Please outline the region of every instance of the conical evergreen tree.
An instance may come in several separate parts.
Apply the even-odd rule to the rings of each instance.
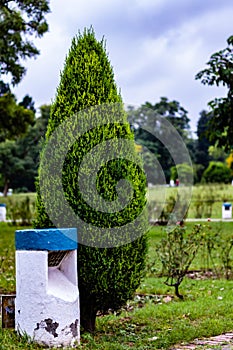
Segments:
[[[73,39],[69,53],[66,59],[56,97],[52,106],[47,131],[45,145],[41,155],[41,163],[37,186],[37,217],[35,221],[35,228],[45,228],[57,226],[74,227],[74,219],[73,212],[79,218],[75,223],[78,229],[79,244],[78,255],[78,266],[81,318],[81,325],[90,332],[94,332],[96,315],[98,311],[104,312],[110,308],[116,310],[122,306],[132,295],[139,285],[144,272],[145,259],[147,248],[146,232],[147,228],[147,219],[145,213],[145,192],[146,180],[137,155],[135,151],[133,137],[122,104],[122,100],[115,83],[113,71],[106,53],[104,39],[100,43],[96,39],[92,27]],[[89,159],[89,164],[99,164],[95,185],[102,202],[93,193],[92,183],[89,179],[93,177],[92,170],[89,165],[82,164],[85,157]],[[59,175],[56,170],[51,176],[51,168],[55,169],[60,163],[59,154],[65,154],[61,172],[62,181],[62,190],[64,197],[60,196]],[[131,184],[131,188],[122,186],[123,190],[117,187],[121,179],[127,179]],[[106,202],[111,205],[111,210],[107,211],[99,207]],[[126,191],[131,193],[131,203],[125,203]],[[82,178],[87,189],[83,198],[83,190],[80,185]],[[61,131],[55,142],[50,143],[54,136],[61,127]],[[64,198],[72,210],[65,210]],[[112,141],[121,140],[114,146]],[[109,152],[103,149],[107,144]],[[70,141],[64,143],[62,137]],[[44,204],[49,199],[51,205]],[[82,166],[82,176],[80,179],[80,170]],[[103,157],[107,160],[103,166]],[[119,202],[123,207],[119,211]],[[97,152],[91,153],[94,148]]]

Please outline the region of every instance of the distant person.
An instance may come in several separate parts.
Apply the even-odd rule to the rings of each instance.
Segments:
[[[178,180],[177,178],[175,183],[177,187],[178,187],[180,183],[179,178]]]
[[[170,187],[174,187],[174,180],[172,178],[170,181]]]

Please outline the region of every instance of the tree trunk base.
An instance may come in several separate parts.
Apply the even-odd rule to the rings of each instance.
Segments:
[[[84,330],[92,334],[95,332],[96,318],[97,311],[95,307],[95,299],[93,298],[86,299],[85,296],[83,297],[80,296],[80,323]]]

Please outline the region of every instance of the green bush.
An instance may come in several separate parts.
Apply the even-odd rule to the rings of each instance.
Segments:
[[[179,287],[188,271],[189,268],[197,253],[201,243],[202,227],[201,225],[195,225],[191,233],[186,233],[186,228],[178,226],[172,229],[168,229],[167,232],[166,238],[163,238],[157,246],[157,252],[162,264],[163,270],[163,274],[167,277],[164,283],[169,286],[173,286],[175,289],[175,293],[178,298],[183,299],[183,297],[179,291]]]
[[[79,244],[78,255],[78,265],[80,300],[81,316],[81,325],[90,332],[94,332],[96,315],[98,311],[104,312],[110,308],[114,310],[118,309],[131,297],[138,286],[144,273],[147,244],[147,217],[143,214],[146,202],[145,195],[146,178],[139,165],[121,157],[121,149],[116,149],[117,155],[116,159],[109,160],[105,165],[100,167],[96,180],[96,189],[105,201],[114,202],[118,196],[124,197],[127,193],[119,193],[116,186],[121,178],[129,180],[133,190],[132,201],[123,209],[118,212],[106,212],[93,210],[95,203],[91,206],[83,199],[79,184],[78,173],[83,159],[87,154],[92,162],[102,162],[98,155],[92,158],[90,153],[93,148],[103,142],[119,138],[129,141],[129,151],[135,158],[139,157],[135,150],[133,137],[122,106],[122,100],[117,90],[112,69],[105,50],[104,41],[98,42],[95,37],[94,31],[90,29],[74,38],[69,53],[67,57],[55,100],[51,108],[51,113],[48,123],[45,146],[49,141],[52,134],[60,126],[63,121],[72,124],[72,118],[76,113],[77,123],[82,128],[86,125],[87,131],[74,141],[67,154],[62,168],[62,182],[65,198],[76,215],[81,219],[78,226],[79,241],[84,242],[86,237],[90,238],[90,245]],[[56,177],[52,178],[41,192],[41,175],[47,166],[45,161],[44,168],[39,168],[39,179],[37,185],[37,217],[34,225],[38,228],[55,227],[46,212],[43,197],[45,191],[50,197],[54,216],[58,218],[63,215],[64,210],[57,196],[56,187]],[[124,244],[109,248],[96,246],[95,235],[99,228],[107,228],[122,227],[123,239],[130,238],[133,232],[127,229],[127,223],[131,223],[141,212],[143,215],[134,230],[143,233]],[[93,119],[102,117],[103,123],[99,126],[93,127],[89,126],[90,118],[80,120],[80,112],[88,108],[83,113],[84,117],[90,112]],[[117,123],[109,118],[109,108],[120,115],[121,123]],[[89,181],[92,169],[84,166],[85,179]],[[69,227],[72,223],[68,214],[63,219],[63,224]],[[55,164],[56,160],[51,153],[47,161]],[[111,104],[99,108],[89,108],[93,106],[100,106],[104,104]],[[45,153],[46,146],[41,154],[41,160]],[[61,141],[58,145],[61,151],[63,146]],[[117,109],[110,103],[117,103]],[[108,236],[103,239],[114,239]],[[92,198],[90,193],[88,198]]]
[[[227,167],[228,166],[221,162],[216,162],[212,161],[204,172],[202,178],[202,182],[213,183],[231,183],[232,177],[232,173],[231,169]]]

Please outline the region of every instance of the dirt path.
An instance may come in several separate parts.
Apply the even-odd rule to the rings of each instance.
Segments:
[[[224,350],[233,350],[233,332],[229,332],[231,333],[226,333],[221,335],[201,340],[199,339],[194,340],[192,343],[186,345],[180,344],[175,346],[170,350],[189,350],[202,349],[209,350],[213,349]]]

